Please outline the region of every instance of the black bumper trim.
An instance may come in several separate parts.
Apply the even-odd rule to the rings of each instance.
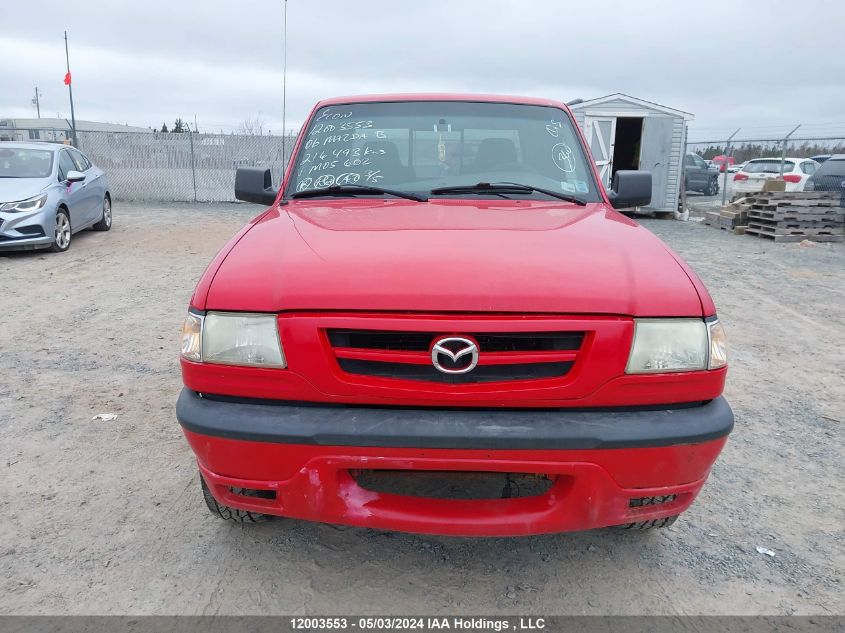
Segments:
[[[607,410],[595,411],[535,410],[416,409],[253,404],[249,402],[224,402],[201,398],[197,393],[183,388],[176,406],[177,419],[184,428],[194,433],[228,439],[276,443],[374,447],[503,450],[536,449],[604,449],[658,447],[705,442],[727,436],[733,428],[734,418],[729,404],[721,397],[697,407],[645,411]]]

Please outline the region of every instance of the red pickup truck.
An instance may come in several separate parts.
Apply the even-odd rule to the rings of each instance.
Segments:
[[[182,333],[181,364],[184,384],[176,414],[198,461],[204,498],[210,510],[221,518],[248,522],[278,516],[410,532],[458,535],[523,535],[615,526],[643,529],[668,525],[694,501],[734,425],[732,411],[722,396],[727,368],[725,336],[711,298],[694,272],[653,234],[614,209],[649,204],[652,186],[649,172],[617,171],[610,192],[600,186],[588,147],[564,103],[534,98],[430,94],[337,98],[318,103],[303,126],[279,189],[272,187],[270,170],[243,167],[236,172],[236,198],[270,206],[232,238],[213,260],[196,286]]]

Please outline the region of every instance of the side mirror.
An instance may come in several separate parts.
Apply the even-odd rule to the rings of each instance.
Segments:
[[[69,170],[66,175],[66,181],[70,183],[79,182],[86,180],[86,175],[82,172],[74,170]]]
[[[235,185],[235,199],[247,202],[268,205],[272,205],[277,197],[278,189],[272,186],[272,178],[270,169],[266,169],[251,167],[241,167],[236,170]]]
[[[631,170],[619,170],[613,177],[609,198],[613,207],[618,209],[645,206],[651,202],[652,192],[652,177],[651,172]]]

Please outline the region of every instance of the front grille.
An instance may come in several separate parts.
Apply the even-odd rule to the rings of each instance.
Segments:
[[[519,332],[515,333],[478,333],[470,334],[478,343],[481,350],[486,351],[571,351],[580,349],[584,336],[584,332]],[[331,329],[326,332],[333,347],[389,350],[418,351],[428,351],[434,338],[442,334],[427,332],[386,331],[340,329]]]
[[[501,365],[479,366],[465,374],[448,374],[440,372],[432,365],[422,365],[392,362],[367,361],[339,358],[338,362],[341,368],[348,373],[390,378],[451,384],[465,384],[522,380],[529,380],[564,376],[568,373],[573,363],[569,362],[527,363]]]
[[[458,385],[560,378],[568,374],[576,361],[586,335],[585,331],[491,332],[458,333],[348,329],[327,329],[326,334],[340,369],[349,374],[401,380]],[[474,341],[478,348],[478,365],[466,373],[446,373],[436,368],[432,362],[431,351],[434,341],[445,336],[460,336]],[[441,365],[447,368],[457,367],[447,358],[441,358]]]

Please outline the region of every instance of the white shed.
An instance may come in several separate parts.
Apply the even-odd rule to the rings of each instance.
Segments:
[[[686,135],[686,124],[694,118],[692,114],[617,92],[604,97],[573,103],[570,107],[578,125],[582,129],[597,165],[603,184],[609,188],[614,173],[618,170],[637,169],[651,172],[653,180],[652,202],[646,209],[668,212],[677,209]]]

